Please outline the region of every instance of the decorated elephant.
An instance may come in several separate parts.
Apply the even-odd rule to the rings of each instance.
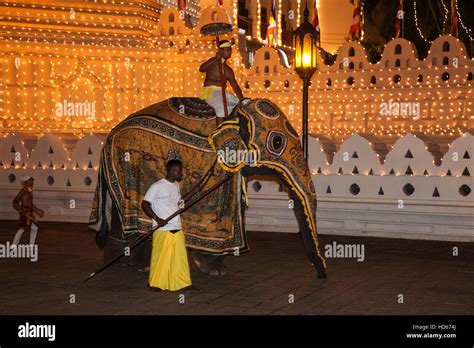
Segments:
[[[106,262],[123,251],[129,242],[147,232],[152,226],[151,221],[140,208],[144,195],[151,184],[165,176],[165,163],[170,159],[179,158],[183,164],[183,178],[180,184],[182,194],[186,193],[209,172],[210,176],[204,189],[213,185],[229,173],[233,173],[233,178],[181,215],[182,224],[187,246],[190,250],[190,259],[199,270],[210,275],[221,275],[227,273],[223,261],[225,255],[243,253],[249,250],[244,219],[247,200],[246,194],[247,178],[254,175],[275,177],[287,188],[296,217],[306,254],[316,269],[319,278],[326,278],[325,261],[319,250],[316,226],[316,194],[307,163],[304,158],[298,135],[284,114],[275,104],[265,99],[244,99],[231,112],[230,119],[216,128],[216,116],[213,109],[204,101],[198,98],[170,98],[132,114],[113,129],[106,139],[101,155],[99,174],[89,226],[96,231],[96,243],[103,249]],[[149,259],[149,245],[134,253],[133,258],[145,264]]]

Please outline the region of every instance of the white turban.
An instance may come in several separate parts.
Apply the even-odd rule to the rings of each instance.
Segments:
[[[34,178],[30,175],[26,174],[21,177],[21,182],[25,182],[29,180],[29,179],[33,179]]]

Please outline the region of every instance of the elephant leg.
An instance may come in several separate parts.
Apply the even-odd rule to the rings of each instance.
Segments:
[[[151,256],[152,242],[152,237],[148,238],[143,242],[135,248],[133,250],[131,254],[134,263],[138,266],[140,271],[147,270],[149,269]]]
[[[118,212],[115,206],[112,204],[111,215],[111,223],[110,230],[108,236],[107,241],[104,248],[104,263],[109,263],[119,255],[124,254],[125,250],[129,243],[127,239],[122,239],[122,228]],[[123,266],[131,266],[133,263],[130,257],[124,257],[118,261]]]
[[[191,260],[198,270],[207,275],[214,276],[225,275],[227,272],[225,267],[223,263],[224,256],[218,255],[212,255],[199,252],[200,251],[193,250],[190,254]]]
[[[312,263],[316,270],[318,279],[322,279],[327,278],[326,272],[322,258],[318,254],[315,243],[310,232],[309,231],[301,232],[301,236],[304,246],[306,254],[308,258]]]
[[[123,254],[128,243],[126,240],[120,240],[109,235],[107,242],[104,248],[104,263],[106,264],[110,262],[118,256],[118,255]],[[122,258],[119,262],[124,266],[131,265],[129,258]]]
[[[122,266],[137,266],[141,270],[147,270],[150,264],[151,250],[151,241],[147,239],[135,248],[130,251],[130,256],[125,256],[119,261]],[[129,244],[129,240],[122,240],[109,236],[108,240],[104,248],[104,263],[107,263],[114,259],[119,255],[124,253],[126,248]]]

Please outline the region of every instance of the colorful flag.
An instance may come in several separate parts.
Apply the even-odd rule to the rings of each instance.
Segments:
[[[317,0],[314,1],[315,9],[315,15],[313,19],[312,24],[318,34],[316,38],[317,44],[319,47],[320,45],[320,28],[318,12],[317,5]]]
[[[397,12],[397,15],[395,23],[395,38],[398,38],[402,36],[402,23],[404,19],[403,2],[403,0],[400,0],[399,4],[399,8]]]
[[[458,37],[458,23],[459,21],[458,14],[456,6],[456,0],[451,0],[451,34],[456,37]]]
[[[349,38],[353,40],[359,38],[360,36],[360,26],[359,5],[359,0],[354,0],[354,6],[352,23],[350,29],[349,34]]]
[[[276,46],[277,42],[277,34],[276,13],[276,1],[274,0],[272,2],[272,7],[271,12],[269,16],[267,29],[265,43],[266,46]]]
[[[265,42],[266,47],[267,46],[275,46],[276,44],[276,22],[272,15],[270,16],[268,25],[267,30]]]
[[[187,1],[188,0],[178,0],[178,11],[184,10],[186,9]]]

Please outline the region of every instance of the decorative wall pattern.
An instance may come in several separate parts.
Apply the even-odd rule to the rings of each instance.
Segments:
[[[438,165],[434,164],[434,159],[421,139],[409,133],[397,140],[383,163],[369,141],[360,135],[354,135],[343,142],[330,163],[322,149],[318,139],[310,137],[309,163],[318,197],[318,217],[320,232],[329,233],[372,235],[388,237],[474,241],[474,202],[472,198],[474,163],[471,157],[474,152],[473,136],[467,133],[454,140]],[[74,144],[68,140],[47,134],[35,143],[23,140],[17,135],[10,135],[0,140],[0,219],[16,218],[10,202],[20,188],[20,177],[27,172],[35,177],[35,198],[45,210],[47,220],[87,222],[96,182],[102,140],[93,135],[86,135]],[[288,195],[279,188],[278,184],[270,181],[250,181],[248,187],[250,208],[247,212],[247,227],[251,230],[297,232],[297,227],[293,212],[288,207]]]

